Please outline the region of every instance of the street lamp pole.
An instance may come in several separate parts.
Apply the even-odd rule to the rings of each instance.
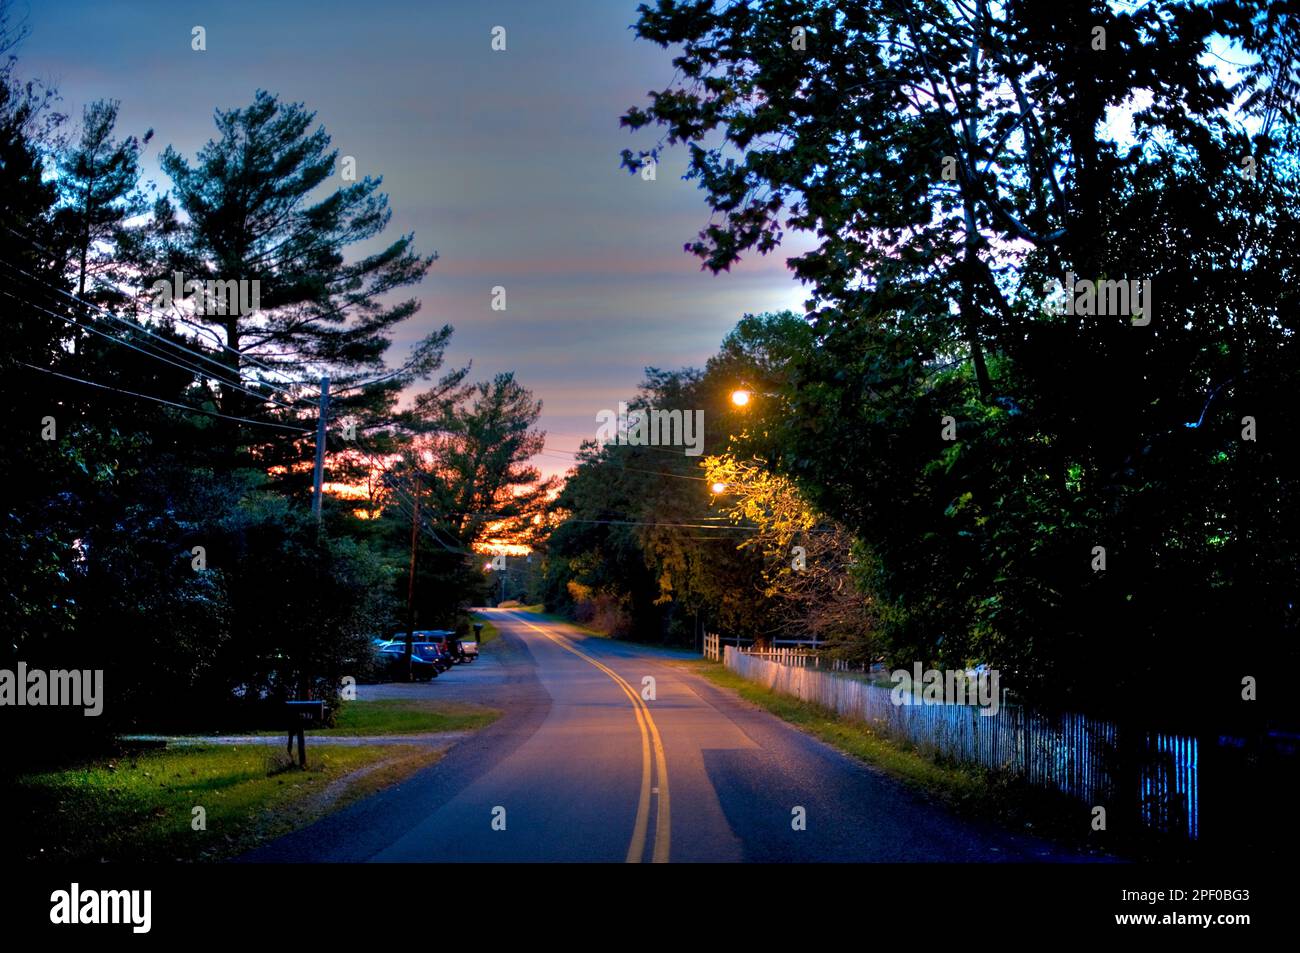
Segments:
[[[329,405],[329,376],[322,376],[320,384],[320,390],[313,479],[312,512],[319,530],[321,518],[323,477]]]
[[[420,498],[418,478],[413,486],[413,504],[411,534],[408,587],[406,646],[406,656],[407,682],[413,681],[413,657],[415,610],[414,603],[418,540],[418,525]]]

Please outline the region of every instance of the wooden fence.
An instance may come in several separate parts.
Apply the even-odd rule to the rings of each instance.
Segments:
[[[731,636],[724,638],[719,633],[705,633],[703,643],[703,657],[722,662],[722,652],[724,645],[730,644],[744,651],[748,651],[754,640],[746,638]]]
[[[821,705],[844,716],[865,722],[881,733],[953,759],[1013,773],[1038,786],[1057,789],[1092,806],[1137,805],[1143,822],[1153,829],[1198,839],[1198,746],[1195,737],[1120,729],[1110,722],[1075,714],[1046,714],[1018,705],[1002,705],[991,715],[978,706],[950,704],[894,704],[890,688],[840,676],[809,665],[806,659],[790,665],[764,657],[770,653],[743,652],[725,645],[723,662],[729,669],[772,690]]]
[[[737,639],[733,642],[744,653],[785,665],[824,668],[834,671],[866,671],[866,665],[859,663],[851,663],[843,659],[829,657],[816,649],[825,644],[814,640],[773,640],[771,648],[762,649],[740,645],[751,640]],[[722,661],[723,640],[719,634],[706,632],[703,639],[703,657],[716,661]]]
[[[742,649],[744,654],[785,665],[802,667],[806,666],[819,667],[821,658],[819,652],[803,649],[777,647],[770,649]]]

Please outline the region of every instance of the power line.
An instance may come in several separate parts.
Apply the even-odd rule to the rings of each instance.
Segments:
[[[407,361],[403,366],[377,378],[348,385],[339,389],[336,393],[343,393],[385,382],[399,376],[408,370],[413,359]]]
[[[595,437],[587,434],[580,434],[572,432],[566,432],[547,429],[545,434],[564,436],[577,437],[585,441],[595,442],[598,449],[607,446],[633,446],[632,444],[602,443],[596,442]],[[642,449],[671,455],[675,457],[684,455],[677,451],[662,447],[648,445],[635,445]],[[570,451],[558,451],[567,453]]]
[[[115,314],[103,307],[67,291],[50,282],[33,275],[11,262],[0,260],[4,264],[35,282],[122,325],[161,341],[165,344],[209,363],[227,373],[233,370],[231,366],[210,356],[186,347],[178,342],[161,337],[139,322],[132,321]],[[278,374],[294,386],[309,386],[309,382],[294,380],[282,371],[269,367],[248,354],[220,341],[211,329],[186,320],[178,315],[168,316],[201,332],[212,334],[217,347],[236,355],[244,362],[272,374]],[[282,385],[258,378],[258,383],[285,394],[295,401],[302,400]],[[27,241],[50,254],[54,254],[44,245],[6,225],[0,225],[12,234]],[[97,276],[96,281],[124,296],[132,296],[112,282]],[[155,313],[151,307],[148,313],[152,319]],[[210,372],[204,372],[215,378]]]
[[[707,478],[673,473],[666,471],[650,470],[627,466],[623,464],[615,463],[608,459],[604,460],[597,459],[590,461],[584,461],[600,466],[609,466],[629,471],[703,482],[710,482]],[[564,454],[569,452],[556,450],[545,447],[537,455],[556,454]]]
[[[180,351],[210,363],[224,373],[239,370],[219,360],[159,335],[141,323],[124,318],[103,307],[65,290],[28,272],[9,261],[0,259],[3,264],[34,282],[136,332],[144,334]],[[194,367],[196,371],[260,399],[290,410],[315,410],[307,398],[297,396],[285,387],[259,378],[257,383],[284,394],[296,403],[290,404],[248,390],[237,384],[226,380],[220,375]],[[198,331],[212,334],[217,347],[233,354],[248,364],[272,374],[278,374],[293,386],[302,387],[312,386],[312,382],[295,380],[282,371],[271,367],[254,358],[247,351],[241,351],[222,342],[211,329],[171,314],[170,317]],[[336,395],[390,380],[409,370],[409,361],[401,367],[376,378],[347,385],[335,391]],[[49,252],[45,246],[7,226],[1,227]],[[113,282],[97,278],[103,285],[121,294],[127,294]],[[61,318],[71,325],[100,333],[88,325]],[[31,307],[40,307],[31,301],[26,301]],[[150,317],[154,316],[150,307]]]
[[[181,344],[158,335],[142,324],[119,316],[101,307],[69,293],[30,274],[7,260],[0,259],[0,263],[25,276],[35,282],[78,303],[83,304],[100,314],[135,332],[144,334],[180,351],[207,362],[226,374],[236,369],[210,356],[191,349]],[[243,389],[239,384],[226,380],[218,374],[195,366],[193,371],[221,381],[224,385]],[[245,390],[249,394],[289,409],[302,409],[294,405],[287,404],[281,401]],[[67,319],[56,314],[53,315],[76,327],[85,329],[109,337],[89,325]],[[266,385],[273,390],[289,394],[285,388],[277,386],[270,382],[258,379],[258,383]],[[24,299],[18,299],[34,307],[41,307]],[[227,348],[238,355],[242,352]],[[41,309],[50,314],[55,314],[46,309]]]
[[[4,295],[29,307],[46,314],[74,327],[85,329],[114,343],[122,345],[147,356],[202,377],[219,381],[222,385],[240,391],[261,401],[274,404],[290,410],[300,409],[262,394],[257,393],[232,382],[224,380],[204,369],[190,364],[173,360],[168,357],[148,351],[130,342],[107,333],[87,324],[83,324],[59,314],[31,301],[12,294],[7,291],[0,291]],[[0,264],[6,263],[0,258]]]
[[[372,467],[379,470],[382,475],[381,483],[391,490],[400,509],[416,522],[414,497],[403,489],[390,474],[390,467],[380,465],[376,456],[365,448],[357,441],[348,441],[353,445],[343,448],[344,451],[359,452],[370,461]],[[458,546],[454,547],[443,540],[432,523],[427,526],[421,525],[433,540],[449,552],[461,554],[471,554],[471,551]]]
[[[112,320],[154,337],[168,345],[202,360],[206,361],[227,372],[231,370],[231,366],[216,359],[159,336],[138,322],[133,322],[114,314],[109,310],[65,290],[52,283],[33,275],[11,262],[0,260],[9,267],[33,281]],[[218,339],[217,346],[241,357],[247,362],[272,373],[284,374],[262,364],[239,350],[222,343]],[[20,238],[25,238],[36,246],[52,254],[48,249],[4,224],[5,229]],[[126,295],[115,283],[99,278],[105,286],[121,294]],[[284,393],[290,393],[285,388],[266,381],[260,381]],[[183,322],[201,330],[206,329],[177,318]],[[304,382],[291,381],[295,385],[302,386]],[[149,316],[153,317],[152,307]]]
[[[763,532],[761,527],[738,525],[718,525],[671,522],[651,522],[565,518],[554,526],[549,527],[553,530],[567,522],[588,524],[635,526],[657,528],[706,529],[721,533],[730,531],[747,532]],[[835,532],[835,529],[816,527],[798,532],[795,536],[803,534]],[[693,539],[728,539],[724,534],[715,536],[687,537]]]
[[[125,321],[100,306],[25,272],[11,264],[17,270],[54,291],[107,316],[115,320]],[[284,377],[288,377],[284,373],[262,364],[246,353],[218,341],[218,346],[239,356],[248,362],[270,373],[277,373]],[[52,256],[59,257],[56,253],[38,241],[29,234],[25,234],[6,224],[0,224],[7,231]],[[134,297],[123,290],[115,283],[96,276],[96,280],[112,290],[126,297]],[[305,382],[290,380],[290,382],[301,387]],[[206,360],[213,360],[195,352],[189,352]],[[173,342],[167,342],[183,350],[189,350]],[[150,307],[150,316],[153,317],[153,309]],[[229,366],[215,362],[224,368]],[[199,325],[190,325],[200,329]],[[282,387],[277,389],[287,392]]]
[[[131,391],[61,373],[47,368],[43,368],[20,361],[14,362],[30,369],[89,386],[155,402],[191,412],[254,425],[284,429],[300,433],[310,433],[310,430],[271,422],[260,421],[220,413],[168,400],[155,396]]]
[[[295,387],[311,387],[313,382],[296,380],[283,371],[266,365],[249,354],[222,342],[213,330],[177,315],[168,316],[198,331],[211,334],[218,348],[236,355],[246,363],[272,374],[277,374]],[[95,310],[113,320],[125,323],[151,336],[158,337],[149,329],[126,320],[97,305],[26,272],[11,263],[7,263],[11,267],[55,292]],[[409,369],[411,363],[409,359],[402,367],[373,379],[350,384],[337,390],[335,394],[346,392],[389,380]],[[169,345],[212,363],[225,370],[230,370],[229,365],[184,347],[178,343],[159,338]],[[56,254],[31,236],[22,233],[6,224],[2,224],[7,231],[51,255]],[[96,281],[124,296],[130,296],[115,283],[95,275]],[[259,381],[297,400],[306,399],[297,397],[284,387],[265,381]],[[154,317],[154,309],[149,308],[150,318]],[[313,365],[321,362],[306,362]]]
[[[729,525],[725,526],[705,523],[656,522],[612,520],[565,518],[555,525],[562,525],[566,522],[590,524],[637,526],[659,528],[679,528],[706,529],[718,531],[735,531],[754,532],[758,531],[758,527],[748,527],[737,525]]]
[[[83,328],[108,340],[201,377],[212,379],[254,398],[290,410],[304,409],[255,392],[194,364],[149,351],[88,324],[76,321],[8,292],[3,292],[7,297],[42,312],[75,328]],[[134,332],[142,333],[180,351],[210,363],[227,374],[236,368],[156,334],[138,322],[127,320],[96,304],[86,300],[34,275],[10,261],[0,258],[0,263],[31,281],[107,317]],[[218,418],[310,434],[309,429],[250,419],[194,407],[165,399],[87,380],[18,361],[25,367],[78,383]],[[278,374],[299,387],[304,384],[215,338],[217,346],[270,373]],[[373,380],[359,382],[341,389],[345,392],[395,378],[409,368],[409,360],[406,365]],[[5,225],[0,225],[12,234],[53,255],[52,251],[31,237]],[[384,480],[397,496],[398,504],[404,508],[411,498],[402,488]],[[453,549],[436,534],[436,528],[424,527],[443,548],[455,552],[468,552],[462,549]],[[261,380],[257,382],[289,395],[291,399],[302,400],[285,389],[270,382]],[[177,317],[177,319],[201,332],[210,330]],[[104,285],[124,294],[113,282],[103,281]],[[363,449],[364,453],[375,466],[376,457]],[[387,476],[387,467],[378,468]]]

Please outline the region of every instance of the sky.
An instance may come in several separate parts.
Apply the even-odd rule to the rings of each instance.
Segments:
[[[807,246],[788,245],[769,256],[751,256],[727,273],[713,277],[683,247],[709,219],[703,193],[683,179],[685,151],[669,150],[651,182],[619,168],[620,151],[654,146],[659,130],[622,130],[618,117],[672,80],[671,52],[633,37],[637,0],[565,0],[561,2],[466,0],[205,0],[14,0],[14,14],[31,28],[19,53],[21,74],[51,81],[64,97],[61,108],[75,118],[95,98],[119,99],[121,135],[156,131],[146,157],[147,177],[168,188],[155,160],[168,144],[190,157],[214,134],[213,109],[248,105],[259,87],[313,108],[342,156],[355,156],[358,176],[381,176],[394,213],[386,237],[414,232],[417,251],[440,255],[415,293],[423,308],[397,335],[389,363],[401,363],[413,342],[445,323],[455,326],[448,366],[472,362],[475,380],[510,370],[542,400],[548,451],[535,461],[546,473],[563,472],[580,440],[596,435],[596,414],[634,396],[645,367],[702,366],[743,313],[801,308],[806,293],[789,274],[784,260]],[[192,27],[205,27],[207,50],[191,50]],[[494,286],[506,288],[506,311],[490,308]],[[506,51],[492,51],[492,29],[505,27]]]

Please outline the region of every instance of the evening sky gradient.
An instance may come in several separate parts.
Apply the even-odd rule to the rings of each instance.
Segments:
[[[213,109],[248,105],[259,87],[314,109],[340,154],[356,156],[358,177],[380,174],[394,214],[386,238],[414,231],[417,250],[440,255],[416,293],[424,307],[398,335],[389,363],[403,359],[411,342],[447,322],[456,327],[448,364],[473,361],[475,380],[509,369],[543,401],[547,446],[569,452],[596,430],[595,414],[633,396],[646,367],[702,366],[743,313],[800,307],[805,294],[786,269],[785,259],[803,246],[788,246],[767,257],[750,256],[728,274],[712,276],[683,247],[709,219],[702,192],[681,178],[686,159],[683,150],[668,150],[652,183],[619,168],[619,151],[653,146],[658,132],[620,129],[618,117],[672,80],[671,52],[633,38],[634,0],[475,2],[467,0],[279,0],[226,2],[171,0],[18,0],[14,11],[32,30],[19,51],[21,75],[50,81],[63,95],[61,109],[76,120],[85,104],[101,97],[121,100],[120,134],[156,133],[145,154],[147,177],[167,189],[156,159],[168,144],[190,157],[214,134]],[[549,451],[536,462],[547,472],[563,472],[566,455]],[[508,311],[490,310],[491,288],[507,288]],[[491,29],[506,27],[508,51],[491,51]],[[190,48],[193,26],[206,27],[207,51]]]

